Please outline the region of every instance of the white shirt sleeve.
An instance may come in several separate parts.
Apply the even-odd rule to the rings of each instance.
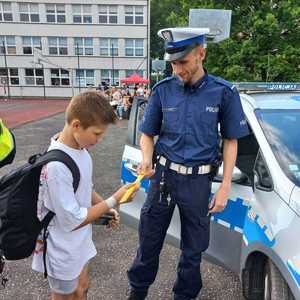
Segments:
[[[60,162],[52,162],[47,164],[47,184],[49,195],[45,200],[44,204],[48,209],[52,211],[56,214],[54,218],[57,225],[64,231],[69,232],[73,230],[78,226],[86,219],[87,215],[87,207],[80,207],[80,206],[75,196],[73,186],[73,177],[71,172],[66,165]]]

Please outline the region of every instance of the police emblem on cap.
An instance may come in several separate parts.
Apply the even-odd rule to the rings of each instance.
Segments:
[[[158,31],[158,36],[164,39],[165,43],[165,52],[164,59],[168,61],[173,61],[181,58],[188,54],[190,51],[198,45],[203,45],[205,42],[205,34],[209,33],[209,28],[192,28],[186,27],[188,28],[170,28],[162,29]]]

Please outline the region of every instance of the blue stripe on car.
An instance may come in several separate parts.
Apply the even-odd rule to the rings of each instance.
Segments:
[[[254,220],[252,219],[247,215],[246,219],[245,220],[244,231],[244,235],[246,238],[248,242],[248,244],[258,241],[262,243],[268,247],[273,247],[275,243],[275,238],[271,238],[273,239],[271,241],[266,234],[267,227],[266,225],[262,227],[259,225],[258,220],[259,216],[257,215],[256,215]]]
[[[300,287],[300,273],[296,271],[291,262],[289,261],[288,260],[287,265],[289,270],[292,274],[296,281],[299,287]]]
[[[244,205],[243,200],[244,199],[238,198],[235,200],[229,199],[229,200],[226,207],[223,212],[219,213],[215,213],[213,216],[213,221],[217,221],[220,220],[224,222],[229,223],[231,229],[235,230],[235,226],[243,230],[245,218],[246,214],[247,214],[248,206]]]
[[[224,226],[228,225],[228,228],[243,233],[249,244],[250,243],[256,241],[260,241],[268,247],[273,247],[275,243],[275,239],[273,238],[270,240],[266,234],[267,226],[261,227],[257,221],[259,217],[256,213],[255,219],[250,219],[247,214],[250,208],[247,204],[246,206],[244,199],[240,198],[235,199],[229,199],[228,203],[224,211],[220,213],[216,213],[212,216],[212,220]],[[135,181],[136,177],[132,173],[132,172],[125,167],[125,163],[131,163],[131,160],[124,160],[122,163],[121,179],[122,177],[123,182],[127,183]],[[141,187],[147,194],[149,185],[149,179],[143,179],[141,185]]]
[[[121,178],[124,181],[122,182],[129,183],[133,182],[136,180],[136,176],[133,175],[131,171],[126,168],[125,165],[127,163],[131,161],[129,160],[125,161],[122,161]],[[146,179],[146,178],[142,180],[141,184],[141,188],[147,193],[148,191],[149,183],[149,179]]]

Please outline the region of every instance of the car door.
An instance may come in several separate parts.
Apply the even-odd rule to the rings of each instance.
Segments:
[[[237,273],[239,272],[240,268],[241,247],[243,239],[243,232],[245,219],[248,211],[250,201],[254,197],[251,179],[253,176],[253,169],[259,146],[252,131],[249,135],[238,140],[238,151],[236,163],[233,173],[231,190],[226,208],[222,212],[213,214],[211,217],[211,230],[210,245],[205,254],[209,260],[213,261],[226,267]],[[223,168],[221,167],[218,174],[214,179],[212,186],[212,194],[216,193],[220,185],[223,178]]]

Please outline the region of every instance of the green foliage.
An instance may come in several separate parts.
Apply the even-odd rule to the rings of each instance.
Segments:
[[[298,0],[231,0],[227,1],[219,0],[202,1],[198,0],[151,0],[151,57],[162,59],[164,51],[163,41],[156,35],[159,28],[188,26],[189,8],[215,8],[232,10],[231,34],[230,38],[218,44],[209,44],[205,61],[205,66],[212,74],[221,76],[232,81],[300,81],[300,8]]]

